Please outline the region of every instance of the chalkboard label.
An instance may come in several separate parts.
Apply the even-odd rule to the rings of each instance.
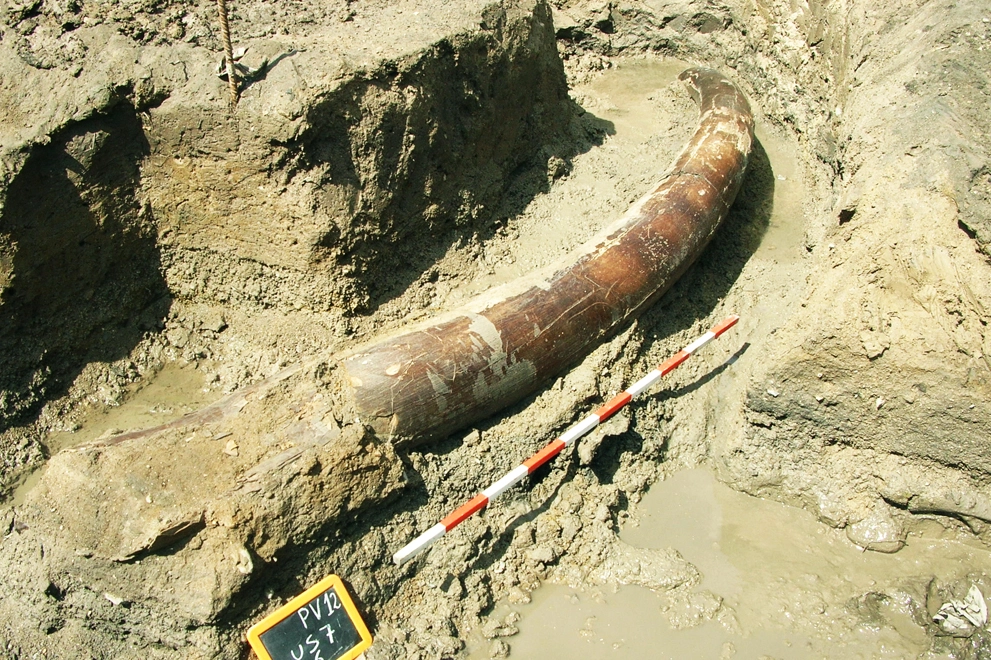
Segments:
[[[331,574],[252,627],[247,634],[249,643],[261,660],[353,660],[371,646],[372,638],[339,577]]]

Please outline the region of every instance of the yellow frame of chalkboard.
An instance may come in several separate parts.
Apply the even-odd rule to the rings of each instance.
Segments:
[[[261,660],[273,660],[260,639],[262,634],[293,614],[302,605],[331,588],[335,588],[349,618],[354,625],[361,639],[360,643],[343,655],[333,660],[354,660],[372,645],[372,637],[342,581],[337,575],[329,575],[251,627],[247,634],[247,641]]]

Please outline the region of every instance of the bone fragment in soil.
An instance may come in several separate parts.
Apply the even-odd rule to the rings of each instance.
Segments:
[[[220,393],[205,386],[203,373],[190,364],[169,363],[145,382],[120,406],[86,411],[72,430],[54,431],[45,440],[46,451],[50,455],[95,441],[112,437],[118,437],[135,430],[141,432],[159,427],[206,408],[220,397]],[[43,468],[39,468],[26,476],[14,490],[8,504],[14,506],[23,503],[26,494],[37,484],[43,473]]]

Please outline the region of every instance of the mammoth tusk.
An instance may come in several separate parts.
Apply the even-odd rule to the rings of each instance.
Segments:
[[[680,74],[700,105],[700,121],[694,134],[656,188],[638,201],[625,215],[561,263],[474,301],[469,307],[446,318],[371,345],[342,358],[345,389],[349,386],[357,411],[378,435],[403,446],[441,436],[473,423],[526,396],[592,350],[605,337],[663,294],[700,254],[728,212],[740,187],[753,140],[753,118],[744,94],[715,70],[694,68]]]

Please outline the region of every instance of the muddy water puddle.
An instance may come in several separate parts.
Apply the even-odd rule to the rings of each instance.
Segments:
[[[755,129],[755,134],[770,162],[774,179],[773,206],[763,238],[754,256],[758,258],[770,259],[780,264],[793,264],[800,260],[804,251],[805,225],[804,206],[806,190],[794,142],[758,124]]]
[[[636,142],[646,142],[662,130],[657,121],[658,106],[657,102],[658,91],[671,85],[677,80],[680,73],[691,67],[690,63],[675,59],[622,61],[589,83],[583,90],[589,97],[595,99],[593,107],[599,116],[612,123],[615,129],[613,140]],[[658,163],[662,168],[668,163]]]
[[[51,433],[45,440],[47,454],[52,456],[65,449],[95,440],[116,435],[125,431],[150,428],[163,424],[200,409],[220,398],[222,391],[206,388],[203,372],[188,364],[169,363],[148,380],[139,384],[131,395],[119,406],[89,412],[81,418],[75,430]],[[16,488],[7,504],[14,505],[22,503],[25,496],[40,479],[44,471],[43,467],[31,473]]]
[[[904,549],[892,555],[860,551],[841,531],[823,525],[803,510],[739,493],[716,481],[707,469],[695,469],[678,472],[652,488],[640,503],[635,524],[622,529],[620,540],[636,547],[675,549],[701,572],[703,580],[692,592],[707,595],[702,602],[723,602],[715,612],[693,611],[693,599],[683,594],[665,594],[631,586],[579,589],[548,583],[534,592],[530,604],[512,607],[520,614],[519,634],[508,639],[513,657],[528,658],[761,658],[916,658],[930,647],[927,633],[912,615],[908,593],[909,585],[926,585],[931,579],[954,580],[991,569],[991,553],[980,545],[938,538],[910,536]],[[871,618],[858,613],[857,603],[879,603]],[[484,645],[478,642],[473,658],[486,658]],[[511,609],[502,603],[496,613]]]

